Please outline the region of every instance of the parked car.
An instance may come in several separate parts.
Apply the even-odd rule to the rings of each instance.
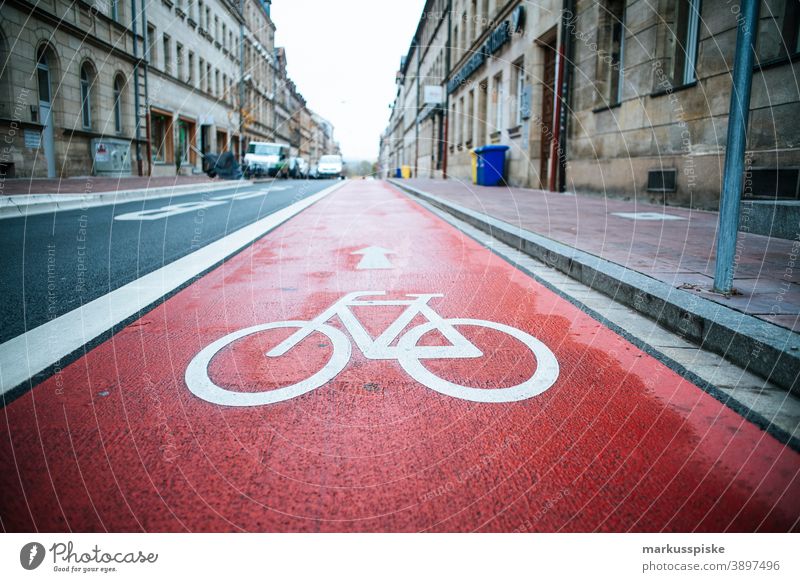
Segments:
[[[304,158],[298,157],[292,157],[290,161],[289,174],[292,179],[306,179],[309,175],[309,167],[308,163]]]
[[[286,144],[262,142],[250,142],[245,155],[244,173],[246,178],[267,176],[285,178],[289,176],[290,145]]]
[[[317,164],[312,164],[309,169],[309,179],[318,179],[319,177],[318,172],[318,168]]]
[[[337,155],[323,155],[320,159],[317,165],[317,174],[318,178],[331,178],[344,179],[344,163],[341,156]]]

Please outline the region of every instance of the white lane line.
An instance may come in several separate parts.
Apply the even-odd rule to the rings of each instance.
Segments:
[[[191,212],[219,205],[224,204],[224,201],[214,201],[202,200],[196,201],[169,205],[159,208],[126,213],[115,216],[114,219],[120,221],[151,221],[158,220],[172,216]]]
[[[685,217],[663,213],[655,212],[611,212],[612,215],[632,220],[653,221],[664,221],[687,220]]]
[[[272,187],[266,190],[260,190],[256,192],[244,193],[237,193],[212,197],[211,200],[243,200],[267,195],[269,193],[287,190],[291,188],[284,186]]]
[[[254,192],[237,192],[230,194],[211,197],[210,200],[203,200],[174,204],[170,204],[160,208],[137,211],[122,214],[115,216],[115,220],[124,221],[153,221],[177,215],[191,212],[223,204],[227,201],[243,200],[265,196],[271,192],[275,192],[290,189],[287,187],[274,187],[267,190],[261,190]]]
[[[169,264],[86,304],[14,338],[0,345],[0,396],[23,383],[36,374],[59,362],[63,358],[207,269],[338,189],[343,184],[337,184],[297,202]]]

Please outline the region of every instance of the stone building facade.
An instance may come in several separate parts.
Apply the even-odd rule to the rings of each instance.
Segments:
[[[463,180],[470,179],[470,148],[490,143],[509,145],[506,176],[510,185],[639,197],[664,203],[714,209],[719,204],[731,89],[730,68],[734,57],[739,7],[735,0],[603,0],[530,3],[513,0],[453,0],[446,4],[443,19],[448,20],[450,57],[443,81],[448,109],[446,176]],[[746,197],[800,200],[800,91],[796,82],[800,60],[800,3],[796,0],[762,0],[748,133]],[[408,153],[425,147],[425,138],[416,143],[407,112],[416,101],[407,77],[408,57],[398,75],[398,91],[388,126],[381,138],[381,164],[384,175],[393,175],[400,164],[428,167]],[[421,23],[427,18],[428,2]]]
[[[453,22],[452,67],[446,85],[452,122],[450,146],[452,156],[448,164],[448,174],[467,181],[471,174],[471,149],[490,144],[508,145],[506,174],[509,185],[546,187],[549,149],[540,138],[549,134],[552,119],[553,87],[555,80],[555,47],[557,43],[560,2],[551,1],[538,3],[464,0],[453,0]]]
[[[52,177],[91,173],[91,139],[110,135],[132,142],[137,121],[130,87],[136,63],[134,48],[135,37],[130,27],[131,5],[119,3],[96,7],[87,3],[52,0],[33,2],[10,0],[4,3],[0,19],[0,138],[3,142],[0,169],[5,176]]]
[[[240,159],[250,140],[298,142],[300,120],[304,114],[309,121],[308,135],[313,134],[315,118],[285,72],[285,52],[274,47],[275,26],[270,17],[270,0],[97,0],[70,2],[63,0],[7,0],[0,15],[0,174],[7,177],[68,177],[111,172],[111,161],[127,160],[131,166],[113,171],[114,175],[136,174],[160,176],[202,172],[202,153],[232,151]],[[289,119],[296,112],[295,136],[289,135]]]
[[[658,0],[655,4],[639,0],[592,2],[579,0],[570,26],[574,26],[576,73],[573,77],[572,117],[568,145],[568,179],[572,189],[592,191],[608,191],[681,205],[715,209],[719,205],[731,88],[730,70],[736,46],[738,3],[727,0]],[[800,22],[800,4],[795,0],[764,0],[761,7],[748,134],[748,160],[752,177],[750,194],[797,198],[797,169],[800,165],[800,94],[796,81],[798,74],[798,26]]]
[[[201,158],[196,152],[219,152],[238,147],[239,138],[238,83],[240,73],[239,48],[240,19],[238,9],[230,0],[162,0],[148,3],[145,53],[148,63],[148,94],[150,151],[153,162],[152,175],[192,174],[201,171]]]
[[[446,121],[443,88],[444,76],[447,66],[449,38],[449,0],[428,0],[407,54],[401,59],[396,78],[397,90],[387,131],[382,137],[380,157],[383,161],[382,166],[388,170],[409,166],[416,177],[443,177],[443,163],[446,153],[444,145]]]
[[[242,74],[243,79],[241,88],[243,95],[242,128],[243,142],[258,141],[275,141],[274,124],[274,102],[273,97],[278,80],[275,71],[275,26],[270,17],[270,3],[262,0],[243,0],[245,26],[242,32],[244,43],[243,53],[244,63]]]

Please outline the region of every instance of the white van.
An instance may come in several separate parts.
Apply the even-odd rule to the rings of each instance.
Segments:
[[[330,178],[343,178],[343,161],[341,156],[337,155],[323,155],[320,159],[317,165],[317,177],[321,179]]]
[[[244,173],[246,178],[266,176],[288,178],[289,170],[290,148],[289,144],[285,144],[265,142],[250,142],[245,155],[244,166]]]

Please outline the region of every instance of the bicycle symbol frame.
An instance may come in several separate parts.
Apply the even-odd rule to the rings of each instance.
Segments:
[[[210,344],[195,355],[186,369],[185,378],[189,390],[198,397],[215,404],[238,407],[274,404],[308,393],[335,378],[348,365],[352,352],[351,342],[343,332],[326,323],[337,316],[365,357],[376,360],[397,360],[406,373],[418,382],[442,394],[474,402],[491,403],[514,402],[537,396],[551,387],[559,377],[559,364],[553,352],[543,343],[531,335],[511,326],[484,320],[460,318],[444,319],[427,304],[431,299],[445,296],[437,293],[405,295],[414,299],[378,300],[361,298],[387,295],[385,291],[360,291],[347,294],[311,321],[287,321],[262,324],[235,331]],[[314,332],[322,333],[332,342],[333,354],[323,368],[308,378],[288,386],[261,392],[239,392],[226,389],[214,383],[207,372],[211,361],[220,351],[240,339],[267,330],[295,327],[299,329],[264,355],[270,358],[282,356]],[[462,386],[436,376],[422,365],[421,360],[480,358],[484,353],[458,331],[454,326],[473,326],[489,328],[512,336],[524,344],[536,357],[536,370],[528,380],[512,387],[489,389]],[[374,340],[354,315],[351,307],[406,306],[402,314]],[[432,330],[437,330],[452,344],[443,346],[416,346],[419,339]],[[396,346],[391,345],[418,314],[424,316],[428,321],[410,329],[400,338]]]

